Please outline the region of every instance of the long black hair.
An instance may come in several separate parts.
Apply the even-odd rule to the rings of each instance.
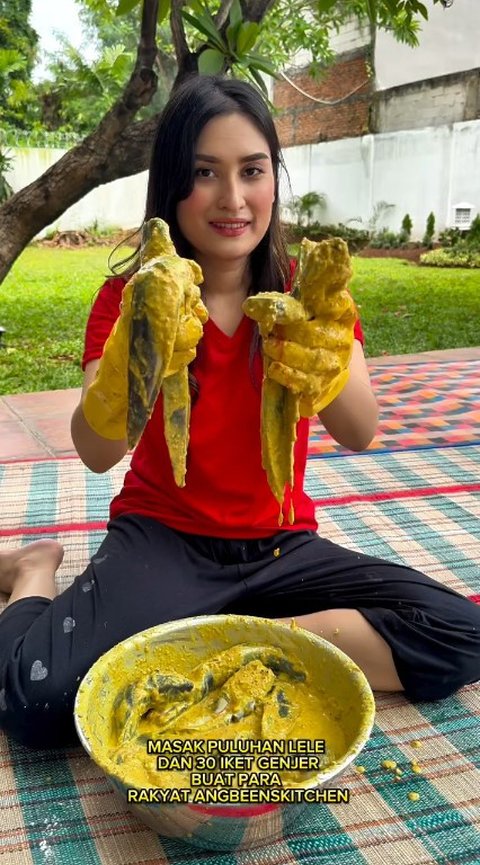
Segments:
[[[176,214],[178,202],[187,198],[194,188],[196,143],[203,128],[212,118],[238,113],[248,118],[268,142],[275,181],[275,194],[270,225],[265,235],[250,256],[251,283],[249,293],[274,290],[283,292],[290,275],[289,259],[279,219],[279,177],[281,168],[286,171],[276,130],[266,102],[256,88],[244,81],[220,76],[201,76],[196,74],[189,77],[173,91],[160,116],[151,155],[145,215],[145,221],[153,217],[162,218],[169,226],[172,239],[179,255],[193,258],[191,247],[180,231]],[[139,247],[132,255],[112,267],[113,272],[130,276],[139,268]]]

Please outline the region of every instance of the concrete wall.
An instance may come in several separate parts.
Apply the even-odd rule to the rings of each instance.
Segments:
[[[473,205],[473,215],[480,211],[480,120],[440,127],[366,136],[285,149],[284,154],[294,193],[298,195],[314,190],[327,196],[327,209],[316,214],[325,223],[337,223],[360,217],[366,224],[372,215],[375,205],[382,200],[395,206],[385,214],[377,227],[388,227],[395,231],[399,230],[405,213],[409,213],[414,224],[412,239],[422,239],[428,214],[434,211],[437,232],[453,223],[453,208],[462,201]],[[282,185],[282,200],[286,202],[290,193],[285,181]]]
[[[340,55],[356,52],[370,45],[371,41],[370,26],[361,26],[357,18],[353,18],[340,28],[338,32],[336,30],[332,30],[329,35],[330,45],[335,54]],[[312,61],[312,52],[302,49],[296,53],[292,59],[292,64],[287,73],[290,78],[295,71],[309,65]],[[304,18],[311,21],[312,17],[306,10]]]
[[[355,18],[331,36],[331,43],[337,54],[338,60],[322,79],[315,81],[308,76],[309,56],[303,56],[304,69],[294,68],[287,76],[313,99],[303,96],[285,81],[274,82],[273,101],[281,113],[276,122],[283,147],[288,147],[381,132],[423,128],[480,119],[480,0],[456,0],[451,8],[443,9],[429,0],[429,21],[422,24],[418,47],[413,48],[397,42],[391,35],[383,31],[377,31],[374,46],[375,79],[369,79],[370,31],[366,26],[362,30]],[[319,98],[335,104],[320,104]]]
[[[281,199],[285,206],[292,194],[302,195],[313,190],[327,195],[327,209],[316,214],[324,222],[344,222],[355,217],[368,221],[377,202],[386,201],[394,205],[379,225],[398,230],[405,212],[409,212],[414,224],[413,237],[421,239],[428,213],[433,210],[438,231],[452,222],[454,206],[462,202],[474,205],[474,214],[480,210],[480,120],[453,125],[354,137],[346,137],[341,140],[284,148],[284,155],[291,182],[291,190],[284,176],[281,186]],[[116,181],[94,190],[63,214],[54,226],[62,230],[90,227],[96,221],[101,225],[135,229],[143,219],[147,173]],[[15,190],[32,181],[60,156],[62,151],[15,150],[15,167],[8,177]]]
[[[70,208],[53,223],[42,231],[38,236],[43,236],[52,229],[71,230],[89,227],[96,221],[99,226],[121,227],[126,229],[137,227],[143,221],[147,182],[147,171],[141,174],[102,185],[91,192]],[[36,148],[14,148],[7,151],[14,158],[13,169],[5,175],[15,192],[26,186],[42,174],[64,154],[65,150]]]
[[[353,18],[337,31],[332,31],[330,38],[330,44],[333,51],[339,55],[357,50],[371,44],[371,34],[369,25],[365,25],[361,26],[357,18]]]
[[[404,129],[413,129],[471,120],[480,119],[480,69],[433,78],[385,90],[376,94],[370,124],[370,132],[388,132]]]

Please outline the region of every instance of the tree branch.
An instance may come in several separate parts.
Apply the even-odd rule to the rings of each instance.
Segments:
[[[277,0],[240,0],[243,18],[245,21],[249,21],[257,23],[261,22],[267,13]]]
[[[138,44],[136,62],[129,80],[123,92],[119,98],[101,120],[98,127],[78,145],[78,149],[90,149],[92,144],[96,149],[100,146],[105,152],[109,151],[115,142],[140,108],[150,103],[157,89],[157,75],[154,68],[157,55],[156,32],[159,0],[143,0],[140,39]]]
[[[224,26],[228,19],[229,14],[233,1],[234,0],[222,0],[221,4],[217,13],[214,19],[216,25],[219,30]]]
[[[159,118],[159,114],[147,119],[130,125],[111,150],[110,158],[103,173],[102,183],[113,181],[121,177],[127,177],[148,169],[152,145]]]
[[[157,88],[157,77],[154,67],[157,55],[156,34],[159,0],[143,0],[141,30],[135,66],[123,93],[101,120],[97,128],[81,142],[65,154],[39,178],[15,194],[0,207],[0,282],[24,247],[40,230],[54,221],[70,206],[98,185],[122,176],[140,171],[147,167],[155,119],[129,127],[135,115],[141,107],[150,103]],[[132,155],[127,149],[131,141]]]
[[[137,64],[141,64],[141,68],[151,69],[154,64],[157,51],[156,40],[156,34],[158,15],[159,0],[144,0],[142,9],[142,13],[140,37],[137,56]]]
[[[186,58],[190,53],[185,34],[181,11],[184,5],[184,0],[171,0],[171,5],[170,20],[172,39],[173,44],[177,61],[179,71],[185,62]]]

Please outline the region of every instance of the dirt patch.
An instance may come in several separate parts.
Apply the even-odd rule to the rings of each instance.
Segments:
[[[358,251],[356,255],[360,257],[371,258],[393,258],[402,259],[413,263],[418,264],[421,255],[422,255],[430,250],[425,247],[400,249],[380,249],[367,247]]]
[[[52,248],[80,248],[96,246],[109,247],[114,247],[120,244],[125,245],[136,245],[136,239],[134,229],[118,231],[114,234],[100,235],[84,230],[57,231],[53,236],[35,241],[33,245],[41,247]]]
[[[134,230],[130,229],[106,235],[99,235],[83,230],[57,231],[52,237],[39,239],[32,244],[36,246],[50,248],[79,248],[97,246],[113,248],[118,245],[136,246],[137,239]],[[418,264],[421,255],[429,251],[426,247],[397,249],[382,249],[365,247],[354,252],[357,256],[367,258],[394,258],[406,260]]]

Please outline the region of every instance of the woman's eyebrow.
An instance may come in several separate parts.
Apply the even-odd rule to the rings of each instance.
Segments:
[[[242,163],[267,159],[271,158],[266,154],[261,152],[242,157],[238,160]],[[209,155],[197,153],[195,159],[203,161],[213,163],[218,163],[222,161],[219,158]]]

